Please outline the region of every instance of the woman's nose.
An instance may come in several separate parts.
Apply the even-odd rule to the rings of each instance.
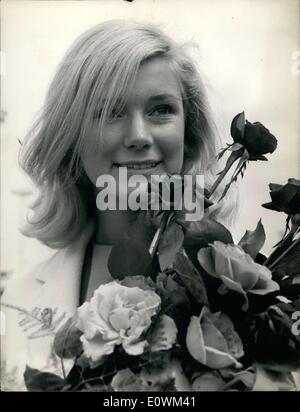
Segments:
[[[125,130],[124,144],[127,148],[140,150],[144,148],[150,147],[153,143],[153,139],[150,130],[149,126],[147,123],[147,121],[142,114],[133,114],[128,120],[127,130]]]

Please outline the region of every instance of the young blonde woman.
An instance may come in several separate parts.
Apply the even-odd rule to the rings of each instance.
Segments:
[[[67,52],[50,86],[40,117],[22,143],[20,161],[22,167],[39,189],[39,197],[33,208],[24,233],[57,250],[52,257],[21,276],[17,274],[5,293],[6,332],[3,353],[8,371],[16,367],[21,386],[25,366],[61,373],[60,364],[52,350],[54,332],[66,318],[74,313],[76,307],[91,296],[95,288],[112,279],[106,265],[111,247],[120,237],[135,216],[133,211],[98,211],[95,200],[99,190],[96,185],[97,178],[105,174],[117,178],[120,167],[126,167],[128,174],[152,175],[193,173],[205,175],[206,188],[214,178],[212,165],[218,150],[218,146],[206,101],[204,87],[198,70],[182,46],[178,45],[164,33],[154,26],[133,22],[109,21],[92,28],[80,36]],[[228,206],[223,202],[213,212],[223,223],[228,217]],[[92,238],[91,264],[86,265],[86,249]]]

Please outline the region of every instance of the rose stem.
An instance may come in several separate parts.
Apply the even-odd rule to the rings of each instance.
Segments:
[[[66,378],[66,373],[64,365],[63,358],[60,358],[62,370],[63,376],[65,380]]]
[[[269,263],[275,253],[277,249],[275,249],[263,264],[264,266],[268,266]],[[285,250],[282,255],[280,255],[270,266],[271,267],[273,267],[274,263],[277,262],[278,259],[281,259],[282,256],[284,254],[290,250],[289,248]],[[297,236],[298,232],[300,233],[300,224],[299,226],[295,231],[292,237]],[[294,243],[293,242],[290,246],[294,245]],[[287,237],[289,236],[288,234]]]
[[[299,236],[297,240],[296,240],[282,253],[269,267],[270,270],[276,266],[286,255],[288,253],[293,249],[295,245],[299,243],[300,239],[300,237]]]
[[[162,234],[166,227],[168,221],[168,217],[169,217],[167,213],[163,213],[163,217],[162,217],[160,225],[157,230],[156,232],[149,248],[149,252],[152,258],[155,255],[158,245],[160,239]]]
[[[241,155],[241,151],[239,150],[232,152],[227,160],[226,165],[224,169],[220,174],[212,186],[210,192],[208,196],[208,198],[210,198],[217,188],[234,163]]]
[[[220,201],[225,197],[231,185],[235,180],[241,172],[243,170],[245,163],[245,159],[242,164],[238,169],[232,176],[230,181],[226,186],[220,199],[218,200]]]

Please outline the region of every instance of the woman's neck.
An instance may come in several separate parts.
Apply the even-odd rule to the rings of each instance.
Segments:
[[[117,210],[113,211],[109,210],[105,211],[101,211],[97,210],[97,224],[95,238],[95,243],[100,244],[113,245],[118,242],[121,238],[124,232],[128,229],[130,225],[136,218],[136,212],[130,211],[123,211]]]

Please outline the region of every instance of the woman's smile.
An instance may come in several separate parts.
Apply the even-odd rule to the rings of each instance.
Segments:
[[[133,169],[137,170],[142,169],[148,169],[156,167],[162,161],[154,161],[148,160],[150,161],[131,161],[124,163],[115,163],[114,165],[118,167],[126,167],[129,169]]]
[[[131,161],[118,163],[114,163],[114,166],[118,168],[126,168],[128,174],[136,173],[139,174],[148,174],[150,170],[150,172],[157,173],[158,171],[158,166],[162,164],[162,161],[148,160],[144,161]]]
[[[94,184],[99,176],[105,174],[112,175],[117,181],[120,168],[126,168],[128,175],[138,174],[148,176],[152,174],[158,175],[180,173],[183,165],[184,147],[184,133],[185,123],[182,97],[177,77],[170,68],[167,60],[160,57],[154,57],[141,65],[134,83],[122,108],[115,108],[104,122],[102,130],[102,137],[98,136],[99,130],[99,118],[95,117],[90,132],[93,141],[99,142],[96,148],[88,148],[82,159],[87,175]],[[98,112],[102,112],[100,107]]]

